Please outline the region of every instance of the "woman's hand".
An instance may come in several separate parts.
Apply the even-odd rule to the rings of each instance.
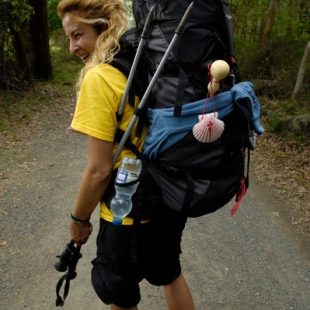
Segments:
[[[89,237],[92,232],[92,224],[89,222],[82,223],[80,222],[76,222],[72,221],[70,226],[71,238],[76,244],[81,245],[86,243]]]

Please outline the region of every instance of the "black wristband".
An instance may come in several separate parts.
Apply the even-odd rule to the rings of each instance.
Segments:
[[[76,217],[71,213],[71,218],[74,222],[81,223],[88,223],[90,219],[91,218],[89,218],[85,220],[80,219]]]

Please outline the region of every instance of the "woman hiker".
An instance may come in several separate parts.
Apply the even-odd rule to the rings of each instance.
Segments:
[[[116,114],[127,80],[122,73],[111,65],[114,56],[120,48],[119,41],[128,26],[124,1],[120,0],[60,0],[57,10],[70,43],[70,52],[76,55],[85,65],[81,71],[77,85],[77,101],[74,116],[70,127],[72,131],[83,134],[87,137],[88,143],[87,151],[88,159],[81,181],[75,206],[71,209],[71,238],[79,245],[86,243],[92,231],[91,217],[98,204],[100,204],[100,227],[97,237],[97,257],[93,260],[92,283],[97,294],[104,303],[111,305],[111,310],[137,309],[141,297],[139,284],[144,278],[151,284],[163,287],[167,305],[170,310],[189,310],[194,309],[193,299],[181,271],[180,259],[181,249],[180,245],[182,233],[186,220],[169,211],[163,204],[158,204],[155,214],[150,218],[140,219],[138,225],[132,217],[123,218],[122,225],[117,226],[112,223],[113,216],[106,203],[101,198],[107,193],[113,170],[117,169],[123,157],[136,157],[127,148],[123,149],[117,162],[113,166],[112,155],[115,150],[114,137],[117,125]],[[130,104],[126,104],[120,126],[125,131],[134,110]],[[131,133],[131,141],[141,151],[146,129],[140,138]],[[149,205],[144,205],[146,211]]]

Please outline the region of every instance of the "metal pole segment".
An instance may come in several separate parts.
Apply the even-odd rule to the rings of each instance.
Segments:
[[[116,150],[113,155],[112,160],[113,164],[115,163],[130,134],[130,133],[138,118],[137,111],[141,110],[144,106],[153,87],[158,77],[161,72],[168,57],[178,37],[181,33],[184,27],[186,21],[193,6],[193,1],[188,7],[185,12],[180,22],[170,43],[158,67],[147,88],[135,113],[132,117],[126,130]]]
[[[121,101],[119,108],[117,113],[119,116],[123,114],[124,107],[126,102],[128,98],[129,91],[132,84],[133,79],[136,72],[136,69],[141,56],[144,45],[145,42],[148,37],[148,33],[152,22],[154,17],[154,6],[152,6],[147,16],[147,18],[141,34],[140,37],[141,39],[138,46],[132,65],[128,78],[127,82]]]
[[[190,13],[194,4],[194,2],[191,2],[187,8],[177,28],[175,32],[177,34],[181,34],[181,32],[182,32],[185,25],[186,20],[187,20]]]

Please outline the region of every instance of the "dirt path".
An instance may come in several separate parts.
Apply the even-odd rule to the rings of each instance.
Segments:
[[[35,310],[49,310],[55,308],[55,286],[61,274],[55,271],[53,265],[56,260],[55,256],[60,253],[68,240],[68,215],[75,198],[81,172],[85,163],[85,138],[66,132],[72,109],[72,100],[67,96],[52,109],[46,107],[12,138],[2,142],[0,171],[0,310],[30,309]],[[190,220],[184,234],[182,259],[184,266],[184,273],[192,289],[198,310],[246,310],[250,309],[265,310],[310,309],[310,255],[309,240],[306,235],[297,234],[291,220],[291,214],[274,192],[253,179],[251,188],[244,203],[235,217],[230,218],[228,206],[209,216]],[[90,262],[95,252],[95,233],[83,248],[83,257],[78,264],[78,277],[73,281],[64,309],[85,310],[109,309],[100,303],[90,285],[89,271],[91,267]],[[166,309],[160,289],[143,282],[142,287],[143,298],[140,309],[157,310]],[[97,219],[94,215],[94,225],[97,226]]]

